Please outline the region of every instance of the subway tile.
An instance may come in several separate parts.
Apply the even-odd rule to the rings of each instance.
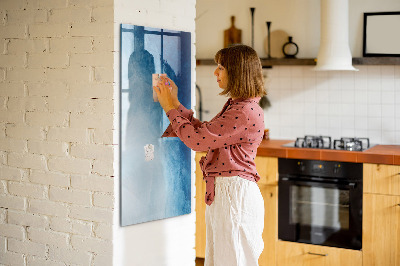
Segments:
[[[341,102],[344,103],[354,104],[355,100],[355,91],[352,89],[343,89],[341,95]]]
[[[291,68],[291,77],[294,78],[302,78],[303,76],[303,72],[304,68],[301,66],[294,66],[289,68]]]
[[[382,133],[380,129],[375,129],[377,130],[373,129],[375,130],[368,130],[367,135],[370,140],[370,143],[376,143],[381,144],[382,142]]]
[[[355,108],[354,104],[348,103],[342,103],[339,108],[340,108],[341,112],[340,112],[342,116],[346,117],[351,116],[353,116],[354,118],[355,112]]]
[[[395,88],[395,79],[393,78],[384,78],[384,80],[383,78],[381,82],[382,84],[382,90],[383,92],[388,91],[393,91]]]
[[[316,71],[313,70],[314,66],[304,66],[303,69],[303,75],[305,79],[307,78],[311,78],[315,79],[316,75]]]
[[[340,89],[338,88],[334,89],[330,88],[329,91],[329,102],[332,103],[340,103],[341,101],[341,95],[342,93]]]
[[[368,96],[367,91],[363,90],[365,91],[355,91],[355,101],[354,99],[355,104],[367,104],[368,102]]]
[[[341,135],[345,137],[351,137],[356,136],[355,131],[355,129],[353,128],[342,128],[342,132]]]
[[[368,105],[366,104],[356,104],[354,107],[354,112],[355,116],[360,116],[367,117],[368,113]]]
[[[283,66],[279,68],[279,77],[283,77],[290,78],[291,76],[291,68],[289,67],[285,67]]]
[[[292,81],[291,84],[291,88],[297,90],[302,90],[304,89],[304,85],[303,78],[299,77],[294,77],[290,80]]]
[[[395,106],[390,104],[384,104],[381,106],[382,110],[382,117],[394,117],[395,115]]]
[[[381,67],[380,65],[381,73],[382,78],[389,78],[393,79],[394,77],[395,70],[395,66],[393,65],[382,65]]]
[[[316,99],[317,103],[328,103],[329,101],[329,90],[325,89],[317,89],[316,94]]]
[[[315,103],[316,99],[316,94],[317,94],[315,89],[312,87],[306,87],[306,88],[304,92],[304,101],[307,103]]]
[[[379,65],[367,65],[367,70],[368,76],[380,76],[381,74],[381,66]]]
[[[400,79],[400,65],[396,65],[394,68],[394,77],[398,79]]]
[[[330,103],[328,104],[329,110],[329,115],[333,116],[337,116],[341,114],[341,110],[340,108],[341,104],[339,103]]]
[[[395,120],[395,130],[399,132],[400,132],[400,117],[396,117]],[[399,135],[400,137],[400,134]]]
[[[368,131],[379,130],[379,131],[381,130],[382,122],[381,117],[368,117]]]
[[[381,101],[382,105],[387,104],[394,104],[395,100],[395,92],[393,91],[382,91],[382,95],[380,96],[382,96]]]
[[[357,128],[353,131],[355,131],[354,134],[354,136],[361,138],[362,137],[368,137],[367,135],[367,131],[364,129],[357,129]]]
[[[394,117],[389,117],[391,118],[385,117],[383,117],[382,120],[382,132],[387,131],[395,131],[396,127],[395,125],[395,121]]]
[[[307,103],[307,101],[304,106],[304,115],[315,116],[316,114],[316,105],[318,105],[314,102]]]
[[[341,90],[341,82],[340,75],[337,73],[331,73],[330,76],[329,80],[329,84],[328,86],[330,90]]]
[[[289,78],[280,78],[279,81],[279,87],[282,89],[291,89],[291,82]]]
[[[398,144],[400,143],[400,130],[396,130],[395,133],[396,138],[395,143]],[[399,164],[400,166],[400,163]]]
[[[366,132],[366,131],[368,128],[368,118],[366,117],[357,117],[356,115],[355,120],[355,126],[356,132]],[[357,133],[356,135],[358,135]]]
[[[354,131],[355,125],[355,120],[354,116],[342,116],[341,119],[341,126],[342,130],[347,129],[353,129]]]
[[[325,128],[329,128],[329,117],[324,115],[325,116],[319,115],[317,115],[316,120],[316,124],[319,130],[320,129]]]
[[[328,115],[330,114],[329,109],[329,105],[328,105],[325,103],[323,103],[317,102],[316,107],[317,115]]]
[[[369,91],[367,92],[368,98],[368,104],[381,104],[381,91]]]
[[[396,142],[396,137],[395,133],[397,132],[393,131],[390,131],[383,129],[382,132],[382,142],[388,144],[395,144]]]
[[[339,116],[330,116],[329,121],[329,127],[335,129],[340,129],[341,127],[341,117]]]
[[[382,115],[382,110],[381,108],[382,106],[378,104],[369,104],[368,107],[368,117],[373,118],[379,117],[379,119]]]
[[[394,91],[395,89],[396,93],[399,93],[400,91],[400,78],[396,78],[394,81],[395,85]]]
[[[367,86],[368,91],[380,91],[381,89],[381,79],[378,77],[371,76],[373,77],[368,77]]]

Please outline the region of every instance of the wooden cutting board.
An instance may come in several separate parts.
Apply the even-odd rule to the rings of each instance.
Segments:
[[[241,43],[242,31],[243,30],[238,29],[234,26],[235,18],[235,16],[231,16],[231,27],[228,29],[224,31],[224,48],[225,48],[233,44]]]

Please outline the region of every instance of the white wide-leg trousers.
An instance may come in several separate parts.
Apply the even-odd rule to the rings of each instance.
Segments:
[[[264,201],[258,186],[256,183],[237,176],[231,177],[215,177],[215,197],[213,202],[210,206],[206,205],[206,243],[205,266],[258,266],[258,259],[264,247],[262,236],[264,225]]]

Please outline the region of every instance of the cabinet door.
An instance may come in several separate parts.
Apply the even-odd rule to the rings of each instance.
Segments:
[[[280,266],[347,266],[362,266],[362,252],[360,251],[313,245],[282,241],[278,241],[277,250],[277,265]]]
[[[258,183],[260,184],[267,185],[277,185],[278,181],[278,158],[260,156],[256,156],[255,161],[257,171],[261,177]]]
[[[259,266],[269,266],[276,265],[276,260],[275,256],[276,252],[277,234],[277,220],[278,188],[277,186],[273,186],[259,185],[264,201],[265,210],[264,221],[263,239],[264,243],[264,249],[259,259]]]
[[[400,196],[395,196],[371,194],[364,194],[363,199],[363,266],[378,266],[382,265],[395,266],[400,266]]]
[[[204,199],[206,189],[205,184],[203,180],[203,174],[199,166],[199,162],[202,156],[204,156],[207,154],[204,152],[197,152],[195,156],[196,166],[196,178],[195,182],[196,188],[196,234],[195,239],[196,237],[196,242],[195,246],[196,250],[196,257],[205,258],[206,233],[205,218],[205,211],[206,205]]]
[[[373,193],[393,195],[400,195],[400,166],[393,165],[373,164],[363,164],[363,187],[364,193]]]

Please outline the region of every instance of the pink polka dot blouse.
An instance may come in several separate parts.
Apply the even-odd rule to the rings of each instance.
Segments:
[[[214,181],[216,176],[228,177],[231,176],[239,176],[248,180],[256,182],[260,179],[254,162],[258,148],[263,138],[264,130],[265,127],[263,110],[258,104],[260,97],[256,97],[245,99],[235,99],[229,98],[225,104],[221,112],[216,115],[212,120],[203,122],[193,117],[193,111],[187,109],[181,104],[178,109],[173,109],[167,112],[167,116],[171,123],[161,137],[179,137],[186,146],[195,151],[207,151],[207,155],[202,157],[200,161],[200,165],[206,185],[205,203],[209,205],[213,202],[215,194],[214,187]]]

